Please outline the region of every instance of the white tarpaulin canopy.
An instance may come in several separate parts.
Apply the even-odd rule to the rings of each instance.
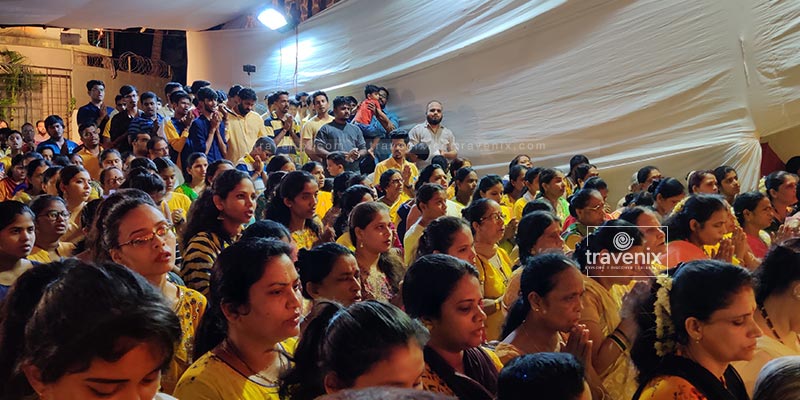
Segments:
[[[665,0],[517,0],[440,2],[425,0],[349,0],[300,25],[299,36],[262,30],[192,32],[188,33],[189,79],[208,79],[221,88],[233,83],[249,83],[260,93],[275,89],[306,90],[324,89],[331,94],[352,94],[362,100],[365,83],[377,83],[391,90],[390,109],[399,114],[404,128],[424,121],[424,106],[431,98],[443,101],[445,113],[444,124],[453,130],[461,147],[460,154],[499,173],[516,153],[530,153],[538,165],[563,166],[572,154],[585,153],[620,194],[637,168],[649,164],[657,165],[665,175],[683,178],[688,171],[728,164],[738,169],[744,189],[755,188],[761,155],[758,138],[800,124],[800,2],[782,1],[706,0],[689,1]],[[256,64],[259,71],[249,79],[242,71],[242,64]]]
[[[184,0],[137,0],[133,1],[107,0],[3,0],[0,16],[0,25],[43,25],[57,27],[94,29],[99,28],[125,29],[131,27],[147,27],[161,29],[188,30],[205,30],[267,5],[267,0],[204,1]]]

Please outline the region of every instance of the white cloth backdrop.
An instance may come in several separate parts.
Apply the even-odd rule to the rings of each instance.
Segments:
[[[446,2],[425,0],[348,0],[303,23],[297,35],[258,29],[188,33],[189,80],[203,78],[223,89],[234,83],[251,84],[260,95],[279,88],[291,91],[324,89],[330,96],[351,94],[362,100],[364,84],[376,83],[390,88],[389,108],[400,116],[403,128],[424,121],[424,105],[433,98],[444,103],[444,124],[455,132],[462,156],[470,158],[483,172],[505,172],[509,160],[518,153],[531,154],[536,165],[565,167],[570,155],[586,154],[612,186],[611,202],[622,196],[633,172],[647,164],[657,165],[665,176],[685,177],[687,171],[727,164],[737,168],[745,189],[755,188],[761,157],[758,138],[800,124],[800,57],[799,40],[800,2],[785,1],[709,0],[684,1],[672,0],[515,0]],[[242,72],[242,64],[256,64],[259,71],[249,78]]]

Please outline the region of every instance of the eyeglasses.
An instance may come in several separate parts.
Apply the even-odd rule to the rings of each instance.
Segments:
[[[588,206],[583,209],[585,210],[598,211],[602,209],[603,209],[604,205],[605,204],[601,203],[596,206],[592,207],[588,207]]]
[[[125,178],[121,177],[117,177],[115,178],[109,178],[106,180],[108,184],[109,183],[114,183],[114,182],[122,184],[125,180]]]
[[[59,216],[66,220],[72,215],[69,211],[62,211],[52,210],[42,214],[45,216],[49,219],[53,221],[57,220]]]
[[[504,216],[502,212],[495,212],[497,213],[493,213],[488,216],[481,218],[480,221],[483,222],[484,220],[491,219],[496,222],[500,222],[504,221]]]
[[[138,237],[125,242],[118,245],[120,248],[125,246],[130,245],[134,247],[143,247],[149,244],[157,237],[164,239],[172,232],[172,224],[165,224],[155,228],[153,231],[143,236]]]
[[[392,179],[390,180],[390,184],[404,183],[402,178],[398,178],[396,179]]]

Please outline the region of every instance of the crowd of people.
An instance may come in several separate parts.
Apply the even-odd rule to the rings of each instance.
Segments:
[[[389,90],[367,84],[362,102],[350,97],[278,91],[266,96],[268,112],[256,113],[257,92],[237,84],[225,93],[200,80],[188,87],[171,81],[164,89],[164,101],[156,94],[123,85],[113,107],[105,105],[105,83],[93,79],[86,84],[90,102],[78,110],[80,145],[64,137],[65,121],[56,114],[17,130],[1,128],[4,176],[0,184],[0,359],[0,399],[39,398],[244,399],[387,398],[546,399],[783,399],[800,397],[800,218],[798,200],[799,156],[763,178],[758,190],[741,192],[736,169],[726,166],[688,172],[687,177],[665,177],[655,165],[639,168],[622,200],[608,199],[609,185],[585,155],[571,157],[568,171],[534,164],[531,155],[514,155],[506,175],[479,175],[459,153],[455,134],[443,125],[443,103],[433,100],[426,105],[425,121],[406,131],[388,107]]]

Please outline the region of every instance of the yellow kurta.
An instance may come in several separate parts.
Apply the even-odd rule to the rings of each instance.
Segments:
[[[178,210],[182,210],[182,216],[185,220],[192,202],[189,197],[182,193],[178,192],[172,192],[168,194],[169,198],[167,201],[168,206],[171,211]]]
[[[319,239],[315,233],[309,228],[304,228],[304,229],[297,231],[291,233],[292,237],[296,244],[299,249],[305,249],[310,250]]]
[[[91,179],[95,181],[99,181],[100,171],[101,173],[101,168],[98,157],[92,154],[88,149],[82,148],[78,153],[81,157],[83,161],[84,167],[89,174]]]
[[[253,146],[258,138],[268,135],[264,122],[260,115],[255,112],[251,111],[244,116],[241,116],[236,113],[229,113],[225,128],[225,133],[228,140],[226,158],[235,163],[251,151]]]
[[[479,273],[479,278],[483,292],[483,298],[494,299],[504,296],[512,271],[512,263],[506,251],[495,245],[496,255],[490,259],[488,259],[481,255],[476,255],[476,267]],[[505,320],[506,312],[502,306],[499,311],[487,316],[486,323],[486,335],[488,340],[498,340],[501,333],[502,326]]]
[[[201,357],[183,374],[173,395],[179,399],[204,400],[229,400],[233,399],[254,400],[279,400],[278,391],[279,385],[266,386],[252,380],[232,368],[224,361],[209,351]],[[288,354],[292,355],[296,347],[297,338],[290,338],[278,345]]]
[[[178,286],[178,295],[179,299],[175,305],[174,310],[180,321],[182,334],[181,340],[175,351],[173,358],[170,362],[168,370],[162,374],[161,385],[161,391],[169,394],[173,392],[181,376],[189,367],[193,361],[193,350],[195,337],[195,333],[198,328],[205,311],[207,303],[206,298],[198,292],[182,286]]]
[[[588,321],[596,323],[601,327],[603,336],[607,336],[614,331],[621,321],[619,311],[621,307],[621,296],[615,296],[592,278],[584,277],[584,281],[586,292],[583,299],[584,308],[581,314],[581,321]],[[636,371],[630,358],[629,351],[626,351],[610,366],[604,371],[596,371],[603,381],[603,385],[613,399],[630,399],[636,391],[638,386],[636,382]]]
[[[333,205],[332,193],[325,191],[319,191],[318,196],[316,209],[316,213],[320,220],[322,220],[327,212],[328,212]]]
[[[401,164],[399,163],[391,157],[383,161],[379,162],[376,166],[374,173],[374,181],[378,182],[382,174],[390,169],[394,169],[398,171],[402,175],[403,170],[405,166],[409,166],[411,171],[411,178],[409,184],[414,184],[419,176],[419,172],[415,164],[403,159]]]

